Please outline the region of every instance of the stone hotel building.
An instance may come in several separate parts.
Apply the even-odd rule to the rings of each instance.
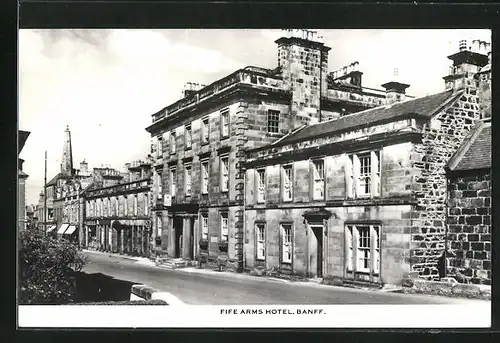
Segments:
[[[330,49],[314,31],[300,30],[287,30],[286,35],[276,41],[278,59],[276,68],[270,69],[250,66],[239,70],[207,86],[190,83],[182,98],[152,115],[152,124],[146,129],[152,137],[151,152],[154,158],[153,167],[153,187],[154,203],[153,234],[161,238],[161,247],[168,256],[189,259],[199,258],[227,263],[228,269],[243,270],[245,263],[245,225],[245,150],[263,147],[279,140],[299,127],[315,124],[384,104],[387,92],[363,88],[362,83],[362,74],[356,62],[334,72],[328,72],[328,54]]]
[[[393,81],[389,87],[397,96],[388,96],[385,105],[311,125],[304,125],[271,144],[249,150],[244,164],[245,174],[245,268],[260,269],[277,273],[330,278],[339,283],[396,284],[412,273],[430,279],[443,276],[445,272],[438,262],[444,255],[450,236],[452,249],[467,249],[467,255],[478,259],[477,267],[488,266],[489,253],[476,253],[455,234],[447,237],[447,176],[446,167],[473,127],[488,115],[483,109],[487,107],[489,87],[484,87],[485,78],[476,79],[476,75],[488,62],[487,43],[474,41],[472,47],[460,46],[460,51],[448,57],[454,64],[445,78],[445,91],[416,99],[405,99],[403,91],[407,86]],[[488,230],[480,216],[462,217],[469,224],[484,224],[473,230],[486,235],[467,235],[469,240],[489,239]],[[467,230],[472,227],[449,226],[456,231]],[[455,259],[452,265],[463,267],[465,262]],[[479,190],[470,196],[487,196]],[[488,211],[485,204],[481,203],[481,212]],[[461,199],[451,199],[453,206]],[[448,214],[456,213],[456,209],[450,208]],[[487,275],[482,270],[473,275]],[[487,175],[481,176],[480,181],[487,180]],[[476,183],[472,189],[482,189]],[[457,257],[464,258],[462,250]],[[462,206],[471,203],[464,200]]]

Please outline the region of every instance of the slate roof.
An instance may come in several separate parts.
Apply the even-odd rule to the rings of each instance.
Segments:
[[[471,131],[457,151],[450,159],[447,166],[449,170],[454,171],[476,170],[477,169],[491,168],[491,122],[479,122]]]
[[[47,184],[47,186],[51,186],[56,184],[58,179],[67,179],[71,178],[69,177],[61,172],[60,172],[50,180]]]
[[[26,131],[19,130],[18,133],[18,148],[19,153],[21,152],[29,135],[30,135],[30,132]]]
[[[447,102],[457,98],[463,92],[453,92],[453,90],[448,90],[443,92],[402,102],[392,104],[391,106],[381,106],[352,114],[328,121],[306,126],[293,132],[279,140],[279,145],[285,145],[289,143],[306,140],[318,136],[326,135],[373,125],[379,122],[385,122],[395,120],[410,114],[426,117],[430,117],[442,108]]]

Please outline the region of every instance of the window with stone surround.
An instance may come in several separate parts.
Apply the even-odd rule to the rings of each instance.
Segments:
[[[128,216],[128,200],[127,196],[124,196],[124,215],[127,216]]]
[[[257,260],[265,260],[265,227],[266,229],[265,223],[257,223],[256,226],[256,248],[257,252],[256,256]]]
[[[158,199],[162,199],[163,192],[162,185],[162,175],[163,174],[159,173],[156,175],[157,185],[157,197]]]
[[[291,263],[292,261],[292,250],[293,246],[292,233],[292,224],[282,224],[280,225],[281,231],[281,235],[282,251],[281,262],[284,263]]]
[[[186,125],[185,128],[185,149],[191,149],[192,145],[192,134],[191,125]]]
[[[204,144],[208,143],[209,141],[209,117],[206,117],[202,119],[201,126],[201,143]]]
[[[292,201],[293,197],[293,166],[294,165],[290,164],[288,165],[282,166],[282,189],[283,201],[286,202]]]
[[[170,189],[171,197],[174,198],[176,194],[176,168],[170,168],[170,173],[169,177],[170,181]]]
[[[107,215],[110,216],[112,215],[111,198],[108,198],[106,199]]]
[[[265,202],[266,182],[266,174],[265,169],[261,169],[257,170],[257,203],[261,203]]]
[[[176,152],[176,133],[175,131],[171,131],[170,136],[170,153],[173,154]]]
[[[136,216],[138,215],[138,196],[136,193],[133,198],[133,215]]]
[[[208,194],[209,173],[209,160],[204,160],[202,161],[201,162],[201,193],[204,194]]]
[[[380,151],[370,151],[366,152],[349,155],[348,161],[348,165],[346,169],[347,197],[350,198],[359,198],[376,197],[380,196],[381,183],[380,182],[381,178]]]
[[[162,226],[162,218],[160,214],[158,214],[156,218],[157,218],[157,228],[156,237],[161,239],[155,239],[156,246],[160,246],[161,244]]]
[[[115,216],[119,216],[119,198],[117,195],[115,198]]]
[[[148,208],[149,202],[148,193],[144,193],[143,197],[144,201],[144,215],[148,216],[149,206]]]
[[[267,119],[267,131],[270,133],[279,133],[279,122],[280,112],[275,110],[268,110]]]
[[[156,156],[159,158],[161,158],[163,154],[163,148],[162,144],[163,142],[161,134],[160,136],[157,136],[157,147]]]
[[[347,270],[351,272],[359,272],[364,273],[379,274],[380,270],[380,225],[372,225],[356,224],[354,225],[347,225],[345,230],[346,248],[345,252],[346,256],[345,261]]]
[[[208,240],[208,213],[202,213],[201,216],[201,225],[202,237],[200,237],[204,240]]]
[[[220,114],[221,126],[221,138],[225,138],[229,136],[229,109],[227,108],[222,110],[221,110]]]
[[[226,156],[220,156],[220,171],[221,187],[221,191],[224,192],[228,192],[229,188],[229,170],[228,155],[224,155]]]
[[[316,200],[324,200],[325,185],[324,162],[323,158],[318,160],[314,160],[313,163],[313,199]]]
[[[228,242],[228,213],[222,213],[220,214],[221,226],[221,242]]]
[[[192,171],[190,163],[186,163],[185,166],[185,183],[184,181],[185,195],[187,196],[191,196],[192,189],[191,188],[192,175],[191,171]]]

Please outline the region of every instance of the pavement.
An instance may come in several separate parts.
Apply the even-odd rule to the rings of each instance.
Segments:
[[[91,251],[84,251],[90,260],[83,271],[90,273],[102,273],[118,279],[140,284],[145,284],[158,290],[172,294],[188,305],[295,305],[312,304],[323,305],[346,304],[468,304],[486,301],[482,300],[451,298],[437,296],[395,293],[390,291],[378,290],[358,289],[318,284],[314,282],[291,281],[277,278],[252,276],[248,274],[225,272],[187,267],[171,270],[158,267],[149,258],[132,257],[115,254]]]

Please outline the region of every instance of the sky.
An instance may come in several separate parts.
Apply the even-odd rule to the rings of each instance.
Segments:
[[[151,115],[179,99],[186,82],[209,84],[240,68],[250,65],[271,68],[277,67],[277,50],[274,41],[282,35],[281,30],[232,30],[200,29],[136,30],[129,29],[93,30],[33,30],[21,29],[19,35],[19,129],[32,132],[19,156],[25,160],[23,169],[29,176],[26,183],[26,204],[36,204],[44,182],[44,152],[48,153],[47,182],[59,172],[66,125],[71,129],[74,167],[78,168],[81,161],[85,159],[91,168],[105,165],[122,170],[125,163],[146,157],[149,152],[150,136],[144,129],[152,123]],[[394,68],[398,68],[400,81],[411,85],[406,92],[414,96],[423,96],[444,90],[442,77],[447,74],[450,63],[446,56],[458,51],[458,40],[463,39],[480,39],[491,42],[491,32],[487,30],[420,30],[318,30],[327,46],[331,47],[329,54],[329,71],[334,71],[357,60],[363,75],[363,86],[381,89],[380,85],[392,80]]]

